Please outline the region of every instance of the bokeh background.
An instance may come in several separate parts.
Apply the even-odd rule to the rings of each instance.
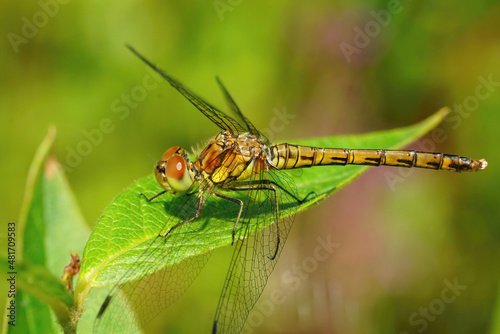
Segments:
[[[2,45],[0,52],[0,172],[2,185],[0,211],[2,225],[18,217],[28,166],[49,125],[55,123],[58,133],[57,151],[87,222],[92,227],[108,202],[131,182],[151,172],[155,160],[170,146],[197,147],[218,130],[169,86],[152,81],[145,66],[124,46],[127,42],[215,105],[227,110],[213,77],[220,76],[242,109],[259,128],[272,128],[271,120],[285,113],[292,115],[272,130],[276,141],[327,135],[359,133],[414,124],[447,104],[455,112],[441,126],[439,141],[429,135],[411,147],[487,159],[491,165],[483,173],[465,174],[373,168],[355,182],[316,207],[298,215],[281,259],[248,323],[247,333],[500,333],[500,306],[498,295],[500,272],[500,188],[498,144],[500,140],[500,53],[500,1],[284,1],[115,1],[40,1],[2,3],[0,14]],[[215,252],[202,274],[182,299],[153,322],[148,332],[209,332],[232,248]],[[321,261],[314,255],[322,240],[336,243],[334,251]]]

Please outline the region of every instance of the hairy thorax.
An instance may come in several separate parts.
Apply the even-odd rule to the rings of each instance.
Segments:
[[[204,178],[208,178],[212,182],[218,185],[222,185],[239,180],[244,180],[259,173],[267,168],[266,159],[266,154],[267,148],[257,136],[247,133],[238,135],[234,134],[229,131],[225,131],[220,133],[210,141],[193,164],[195,169],[202,173]]]

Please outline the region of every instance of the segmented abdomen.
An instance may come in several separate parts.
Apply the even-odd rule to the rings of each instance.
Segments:
[[[269,148],[269,154],[273,165],[280,169],[287,169],[325,165],[349,165],[347,164],[378,166],[382,165],[389,166],[405,167],[409,168],[414,167],[439,170],[438,169],[453,171],[474,171],[483,169],[488,165],[484,159],[478,160],[452,155],[405,150],[344,149],[309,147],[284,143],[273,146]]]

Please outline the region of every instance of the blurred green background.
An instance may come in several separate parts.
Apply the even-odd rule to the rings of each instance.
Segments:
[[[0,211],[2,226],[18,217],[28,166],[50,123],[57,125],[59,160],[67,167],[69,179],[87,222],[92,227],[108,202],[127,185],[152,171],[154,161],[170,146],[196,147],[218,132],[214,126],[167,84],[155,85],[144,65],[123,45],[131,45],[216,106],[227,109],[213,77],[219,75],[243,111],[260,128],[271,128],[277,110],[293,115],[272,133],[277,141],[336,134],[359,133],[413,124],[448,104],[455,112],[440,127],[444,137],[438,141],[429,136],[410,147],[486,159],[491,164],[485,172],[471,174],[374,168],[322,204],[298,215],[281,259],[248,323],[247,333],[500,333],[500,303],[498,299],[500,272],[500,186],[498,144],[500,140],[500,52],[500,1],[285,1],[125,1],[112,4],[93,0],[84,2],[3,2],[0,27],[3,38],[0,59],[1,192]],[[151,324],[149,332],[209,332],[232,248],[216,252],[202,273],[183,298]],[[328,238],[339,245],[327,259],[310,266],[320,238]],[[303,268],[298,284],[291,286],[285,279]],[[275,291],[284,294],[280,303],[269,303]],[[456,281],[461,286],[453,293],[446,289]]]

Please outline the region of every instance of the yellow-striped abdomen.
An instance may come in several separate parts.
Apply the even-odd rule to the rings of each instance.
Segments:
[[[271,146],[268,151],[272,164],[279,169],[287,169],[325,165],[346,165],[348,164],[378,166],[383,165],[388,166],[405,167],[409,168],[414,167],[430,169],[440,169],[452,171],[475,171],[484,169],[488,164],[484,159],[476,160],[455,155],[404,150],[344,149],[311,147],[305,146],[293,145],[286,143]]]

